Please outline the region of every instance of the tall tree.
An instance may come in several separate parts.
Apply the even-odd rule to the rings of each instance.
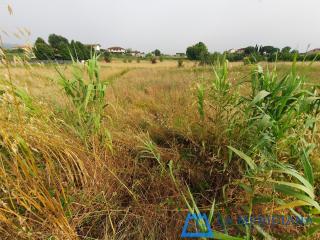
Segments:
[[[158,49],[157,48],[154,52],[155,56],[160,56],[161,55],[161,51]]]
[[[207,47],[203,42],[200,42],[196,44],[187,48],[186,53],[187,57],[191,60],[200,60],[209,53]]]
[[[289,46],[285,46],[287,47],[282,48],[281,53],[290,53],[291,49],[291,47]]]
[[[281,50],[278,48],[276,48],[272,46],[262,46],[259,51],[261,52],[259,53],[263,55],[264,54],[270,55],[278,52]]]
[[[50,34],[52,35],[49,35],[48,41],[51,46],[56,49],[60,49],[58,48],[62,45],[69,45],[69,41],[64,37],[59,35],[54,34]]]
[[[258,46],[254,47],[253,46],[249,46],[244,49],[244,53],[247,55],[250,55],[256,53],[258,50]]]
[[[42,60],[49,60],[54,59],[54,49],[49,45],[41,38],[37,38],[37,39],[34,45],[34,53],[37,59]]]
[[[51,47],[52,47],[55,49],[56,57],[63,60],[71,60],[71,55],[70,57],[71,51],[69,41],[65,37],[58,35],[54,34],[50,34],[52,35],[49,35],[48,41]]]
[[[81,42],[72,40],[70,44],[70,51],[72,55],[73,58],[80,60],[86,60],[90,58],[90,47],[86,46],[83,44]]]

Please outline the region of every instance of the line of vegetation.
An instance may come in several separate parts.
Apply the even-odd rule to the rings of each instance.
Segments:
[[[200,61],[200,64],[213,64],[220,58],[225,55],[227,60],[231,62],[236,61],[242,61],[246,64],[255,63],[263,61],[273,62],[280,61],[286,61],[291,62],[295,60],[298,61],[319,61],[320,59],[319,55],[320,51],[316,52],[306,53],[301,53],[297,50],[295,50],[288,46],[281,49],[271,46],[249,46],[245,48],[234,50],[226,51],[223,53],[216,52],[212,53],[209,52],[207,47],[202,41],[196,44],[187,48],[186,52],[188,59]]]
[[[34,54],[38,60],[72,60],[72,56],[79,60],[86,60],[90,59],[90,55],[92,51],[92,47],[84,45],[84,44],[78,41],[71,40],[73,41],[69,42],[69,40],[62,36],[54,34],[50,34],[48,39],[49,44],[45,42],[42,38],[37,38],[34,45]]]

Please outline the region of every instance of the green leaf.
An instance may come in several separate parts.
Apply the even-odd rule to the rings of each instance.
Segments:
[[[282,205],[271,210],[271,212],[276,211],[287,209],[294,208],[301,206],[310,206],[310,204],[304,201],[300,200],[296,200],[291,202],[290,202]]]
[[[303,185],[295,183],[281,181],[271,180],[273,179],[269,179],[265,181],[273,183],[280,185],[288,186],[294,188],[292,189],[297,189],[302,191],[309,195],[313,200],[315,197],[314,192],[308,188]]]
[[[315,184],[314,183],[314,180],[313,169],[311,164],[309,160],[309,151],[306,151],[307,150],[303,149],[303,154],[302,152],[301,160],[304,170],[305,177],[307,178],[311,185]]]
[[[227,240],[244,240],[244,238],[234,237],[227,234],[221,233],[222,232],[213,231],[214,235],[214,239]]]
[[[94,87],[93,84],[89,84],[86,90],[86,94],[84,104],[84,109],[86,109],[89,102],[90,96],[91,98],[91,93]]]
[[[313,191],[313,187],[308,180],[307,180],[296,171],[293,169],[288,168],[284,168],[281,170],[273,170],[274,173],[283,173],[288,174],[293,176],[298,180],[305,186],[311,190],[312,191]]]
[[[244,160],[245,160],[249,167],[253,170],[255,170],[257,167],[253,160],[247,155],[241,151],[240,151],[236,149],[231,146],[229,146],[227,147],[231,150]]]
[[[261,90],[254,98],[251,103],[251,105],[254,105],[262,100],[267,96],[270,95],[270,92],[263,90]]]
[[[253,191],[251,187],[243,183],[239,183],[239,186],[243,188],[247,193],[253,193]]]
[[[320,225],[316,225],[311,227],[306,231],[306,235],[309,237],[310,237],[320,231]]]
[[[209,215],[209,220],[208,218],[210,225],[212,223],[212,219],[214,214],[215,206],[215,198],[214,200],[211,207]]]
[[[274,239],[272,236],[265,231],[258,225],[254,225],[254,228],[262,235],[263,235],[265,240],[270,240]]]
[[[281,185],[278,185],[275,187],[276,191],[282,192],[283,193],[294,197],[307,203],[304,205],[310,205],[314,207],[318,210],[320,210],[320,207],[318,202],[313,199],[309,197],[304,194],[301,193],[290,187]]]

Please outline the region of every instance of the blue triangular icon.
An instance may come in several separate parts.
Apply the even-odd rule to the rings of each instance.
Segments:
[[[182,232],[181,237],[184,238],[212,238],[214,237],[213,232],[211,228],[207,217],[206,214],[194,214],[188,213]],[[207,232],[187,232],[188,227],[191,220],[195,220],[198,227],[199,225],[199,221],[202,220],[204,221],[206,226]]]

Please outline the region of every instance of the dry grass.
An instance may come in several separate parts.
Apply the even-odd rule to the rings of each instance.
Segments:
[[[0,197],[0,225],[1,239],[178,239],[187,209],[180,192],[186,192],[186,183],[190,186],[198,201],[201,209],[209,209],[213,198],[223,202],[223,187],[238,176],[237,165],[232,166],[227,172],[223,172],[223,163],[228,157],[226,152],[220,150],[225,144],[226,138],[221,136],[221,125],[210,128],[199,117],[196,104],[196,83],[212,78],[211,68],[198,68],[191,62],[186,61],[183,68],[177,68],[177,61],[166,61],[153,64],[149,62],[131,63],[115,62],[101,64],[101,79],[110,83],[106,93],[108,106],[106,110],[107,117],[102,126],[110,132],[110,138],[102,139],[97,136],[92,137],[89,147],[84,145],[73,132],[68,124],[73,119],[65,119],[60,109],[70,108],[70,104],[57,84],[58,75],[53,66],[11,67],[11,82],[27,91],[33,100],[29,105],[23,100],[14,96],[12,89],[6,88],[7,95],[0,103]],[[177,189],[174,183],[167,174],[162,171],[153,155],[142,156],[141,152],[145,147],[146,140],[151,140],[156,143],[156,151],[161,157],[161,162],[166,166],[172,159],[181,189]],[[236,63],[230,66],[230,77],[234,82],[247,79],[251,67]],[[233,205],[235,210],[243,201],[239,194],[240,188],[227,188],[228,205]],[[304,71],[313,81],[317,81],[320,70],[319,64],[315,64],[310,71],[301,65],[299,71]],[[279,68],[285,71],[288,63],[280,63]],[[68,74],[71,74],[69,66],[62,66]],[[0,79],[7,79],[8,75],[4,72]],[[206,147],[201,143],[204,138],[208,141]],[[209,117],[214,117],[215,112],[211,112]]]

